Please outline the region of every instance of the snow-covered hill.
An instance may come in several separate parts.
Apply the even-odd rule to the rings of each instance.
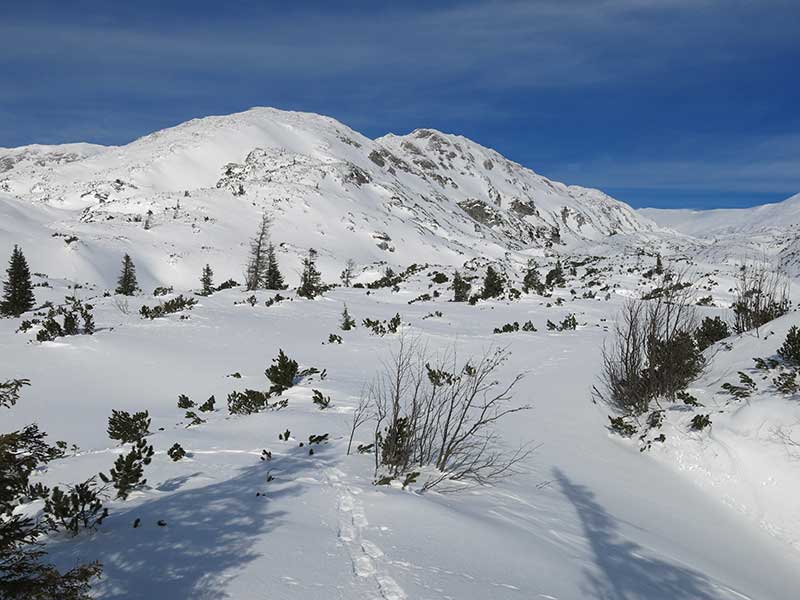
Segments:
[[[782,202],[762,205],[750,208],[702,210],[645,208],[637,211],[659,225],[684,233],[697,236],[709,236],[734,233],[752,233],[769,229],[795,228],[800,226],[800,194],[796,194]]]
[[[33,474],[33,482],[64,487],[106,471],[128,447],[108,438],[110,410],[149,411],[154,458],[145,469],[146,483],[125,499],[105,497],[110,515],[97,530],[43,539],[49,558],[62,568],[98,558],[105,568],[92,593],[105,600],[194,598],[400,600],[420,599],[795,600],[800,582],[800,514],[796,508],[798,455],[787,439],[799,440],[797,394],[777,395],[770,383],[783,366],[762,373],[750,398],[734,401],[719,388],[743,371],[756,377],[752,356],[770,357],[798,316],[792,311],[759,332],[727,338],[708,350],[709,368],[689,389],[704,406],[668,405],[660,441],[621,437],[608,430],[608,409],[590,401],[603,361],[601,350],[623,303],[666,285],[655,275],[658,262],[685,275],[690,299],[703,314],[728,319],[741,259],[765,257],[785,266],[800,264],[800,238],[790,236],[800,198],[746,213],[677,214],[634,210],[600,192],[553,182],[463,137],[427,129],[371,140],[325,116],[257,108],[235,115],[194,120],[118,147],[76,144],[0,150],[0,260],[21,244],[33,274],[37,310],[0,321],[0,380],[30,378],[18,404],[2,413],[0,433],[32,423],[75,447]],[[353,414],[401,341],[464,362],[500,346],[511,352],[495,373],[499,383],[526,374],[507,401],[510,407],[534,406],[497,421],[485,443],[504,450],[531,444],[537,449],[513,477],[453,494],[422,490],[422,481],[376,485],[375,453],[347,452]],[[359,283],[374,280],[387,264],[406,275],[381,288],[335,287],[317,298],[236,287],[196,296],[202,265],[212,265],[216,282],[241,278],[249,244],[263,213],[270,215],[281,268],[294,288],[301,258],[314,247],[326,282],[335,282],[347,259],[357,261]],[[274,405],[249,415],[229,411],[226,400],[233,391],[266,390],[265,369],[281,351],[316,372],[274,397]],[[73,295],[93,307],[96,332],[38,342],[46,302],[57,306]],[[456,267],[476,292],[490,261],[505,279],[502,297],[452,303]],[[542,295],[522,292],[523,266],[534,257],[542,280],[559,263],[565,282]],[[143,292],[129,297],[111,294],[123,252],[132,255]],[[198,302],[192,309],[152,320],[138,309],[176,298],[179,293]],[[182,393],[199,404],[213,394],[216,404],[195,419],[176,403]],[[398,315],[397,333],[373,332],[364,319],[388,320]],[[375,441],[372,420],[355,433],[354,447]],[[686,423],[698,414],[710,414],[711,426],[695,432]],[[340,329],[344,306],[357,323],[355,329]],[[15,509],[29,515],[41,514],[41,500]],[[187,452],[179,461],[167,454],[176,443]],[[317,391],[331,401],[323,411],[313,399]],[[800,297],[800,279],[789,284],[793,299]]]
[[[163,280],[188,285],[207,261],[220,272],[239,277],[249,241],[262,211],[272,216],[274,237],[287,264],[295,267],[309,246],[319,251],[322,270],[333,277],[349,257],[364,265],[388,263],[399,267],[420,261],[456,265],[474,257],[502,258],[510,251],[563,248],[588,240],[600,241],[614,234],[653,231],[656,225],[627,206],[598,191],[553,182],[465,138],[428,130],[371,140],[334,120],[320,115],[257,108],[239,114],[198,119],[144,137],[124,146],[109,148],[86,145],[39,147],[0,151],[0,206],[15,211],[13,199],[32,204],[43,232],[77,237],[68,254],[61,251],[57,264],[81,279],[113,277],[97,259],[96,248],[118,256],[127,251],[142,265],[146,281]],[[9,237],[1,236],[0,253],[8,251]],[[57,210],[43,213],[42,204]]]
[[[781,202],[742,209],[691,210],[681,209],[642,209],[638,212],[663,227],[697,239],[705,248],[700,251],[708,258],[717,261],[767,258],[774,261],[775,266],[794,276],[800,274],[800,193]]]

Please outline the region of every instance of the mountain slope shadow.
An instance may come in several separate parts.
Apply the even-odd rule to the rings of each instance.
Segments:
[[[556,468],[553,472],[564,494],[575,507],[594,556],[597,572],[586,570],[587,597],[607,600],[708,600],[733,597],[742,598],[740,594],[725,594],[726,590],[711,583],[705,575],[684,566],[676,565],[654,557],[648,557],[646,549],[622,537],[615,519],[596,501],[592,492],[584,486],[573,483],[561,470]]]
[[[302,494],[302,484],[293,481],[306,470],[323,468],[324,461],[297,457],[281,457],[281,470],[285,477],[265,484],[266,471],[261,464],[245,468],[233,478],[203,487],[177,492],[112,514],[93,536],[50,544],[48,551],[52,559],[65,567],[76,561],[99,559],[103,565],[103,578],[93,589],[101,599],[130,600],[160,598],[218,599],[228,597],[225,585],[239,570],[262,556],[254,547],[260,537],[279,526],[286,513],[270,507],[275,501]],[[141,526],[133,529],[132,524],[138,517]],[[266,495],[255,496],[258,490]],[[166,522],[160,527],[158,521]]]

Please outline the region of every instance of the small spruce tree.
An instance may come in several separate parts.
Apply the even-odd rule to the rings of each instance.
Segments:
[[[488,266],[484,280],[481,296],[483,299],[496,298],[503,294],[503,281],[501,277],[492,266]]]
[[[281,290],[286,289],[283,276],[280,271],[275,250],[274,244],[270,242],[267,247],[266,256],[266,265],[262,285],[263,288],[269,290]]]
[[[663,274],[664,270],[662,259],[660,254],[657,254],[656,260],[655,273],[659,275]]]
[[[35,304],[35,298],[33,293],[29,268],[21,249],[15,245],[9,263],[7,271],[7,279],[3,285],[3,297],[0,303],[0,315],[9,316],[18,316],[32,309]]]
[[[471,285],[461,275],[459,271],[455,271],[452,282],[452,288],[454,292],[453,302],[464,302],[468,301]]]
[[[134,295],[138,287],[135,271],[135,266],[131,258],[128,254],[125,254],[122,262],[122,269],[115,292],[127,296]]]
[[[202,274],[200,279],[202,286],[202,295],[207,296],[211,295],[213,292],[213,271],[209,264],[206,264],[202,271]]]
[[[342,330],[347,331],[354,329],[356,326],[356,321],[351,317],[345,304],[343,309],[342,316],[342,321],[340,327]]]
[[[303,261],[303,271],[301,275],[301,279],[300,286],[297,291],[298,295],[307,298],[314,298],[322,293],[321,275],[316,266],[316,252],[313,248],[309,249],[308,256]]]

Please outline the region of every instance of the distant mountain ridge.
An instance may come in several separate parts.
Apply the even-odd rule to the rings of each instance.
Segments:
[[[196,119],[145,136],[125,145],[113,147],[79,144],[0,149],[0,203],[20,202],[58,209],[34,211],[47,235],[79,237],[67,256],[78,273],[94,274],[105,269],[89,247],[98,246],[109,252],[139,254],[153,278],[189,279],[206,261],[228,270],[240,269],[254,225],[263,211],[273,218],[273,237],[292,267],[310,246],[319,250],[321,266],[334,272],[349,257],[361,264],[427,262],[456,265],[474,257],[499,258],[510,252],[541,252],[547,248],[564,249],[588,241],[601,241],[615,235],[658,231],[655,224],[626,205],[597,190],[565,185],[548,179],[466,138],[421,128],[405,136],[388,135],[373,141],[330,117],[258,107],[242,113]],[[12,231],[4,233],[0,225],[0,252],[14,242]]]
[[[761,205],[749,208],[698,210],[680,209],[659,209],[647,208],[637,211],[642,215],[662,226],[687,234],[700,237],[736,233],[753,233],[775,228],[780,229],[800,226],[800,194],[796,194],[781,202]]]

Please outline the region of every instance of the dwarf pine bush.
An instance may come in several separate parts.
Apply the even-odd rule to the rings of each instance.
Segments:
[[[148,411],[137,412],[132,414],[125,411],[118,411],[112,408],[112,414],[109,418],[108,423],[108,434],[111,439],[120,441],[122,443],[132,443],[140,440],[150,434],[149,429],[151,421],[149,417]]]
[[[796,365],[800,365],[800,329],[796,326],[792,326],[788,332],[783,344],[777,351],[778,355],[787,362],[792,363]]]
[[[163,317],[175,313],[193,308],[198,301],[193,298],[186,298],[181,294],[176,297],[161,303],[154,307],[150,307],[143,305],[140,309],[140,315],[144,318],[154,319]]]
[[[150,464],[154,451],[153,446],[147,444],[145,438],[140,438],[134,445],[130,452],[124,455],[120,455],[117,459],[109,474],[100,473],[99,476],[104,483],[110,483],[117,491],[116,498],[125,500],[133,491],[145,485],[147,480],[143,478],[145,466]]]

